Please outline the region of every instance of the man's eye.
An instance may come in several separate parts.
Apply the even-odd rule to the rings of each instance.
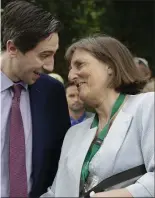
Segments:
[[[43,59],[50,57],[54,55],[54,53],[49,53],[51,54],[42,54],[39,56]]]
[[[41,58],[46,58],[50,56],[49,54],[45,54],[41,55]]]

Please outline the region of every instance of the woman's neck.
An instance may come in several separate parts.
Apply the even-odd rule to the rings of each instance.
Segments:
[[[105,94],[103,98],[95,109],[98,115],[99,123],[99,128],[101,128],[101,130],[108,121],[110,117],[111,111],[114,104],[119,95],[119,93],[118,93],[114,90],[108,90]]]

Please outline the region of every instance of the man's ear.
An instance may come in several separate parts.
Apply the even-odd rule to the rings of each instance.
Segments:
[[[14,44],[15,43],[11,40],[8,40],[7,42],[7,46],[6,47],[7,51],[10,55],[12,57],[16,57],[18,49],[17,48]]]
[[[109,66],[108,68],[107,72],[108,70],[108,74],[110,77],[113,73],[113,71]]]

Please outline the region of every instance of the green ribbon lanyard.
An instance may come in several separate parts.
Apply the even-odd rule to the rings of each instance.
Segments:
[[[89,164],[92,159],[99,149],[104,139],[108,132],[110,124],[112,117],[116,114],[120,107],[123,103],[125,98],[125,95],[122,94],[121,93],[115,102],[112,108],[111,114],[107,124],[105,126],[99,134],[96,140],[89,149],[89,150],[85,158],[82,169],[81,174],[81,178],[83,182],[86,182],[87,179],[89,174]],[[99,122],[97,114],[96,114],[92,123],[91,128],[97,127]]]

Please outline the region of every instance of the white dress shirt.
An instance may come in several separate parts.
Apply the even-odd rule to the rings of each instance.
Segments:
[[[13,93],[9,88],[14,84],[5,74],[1,72],[1,90],[0,94],[1,100],[1,197],[9,197],[9,129],[10,111],[12,103]],[[21,93],[20,108],[23,121],[25,138],[26,160],[27,181],[28,187],[28,192],[30,192],[31,188],[31,183],[32,159],[32,125],[31,116],[30,103],[28,87],[26,84],[21,84],[25,87],[24,88]]]

